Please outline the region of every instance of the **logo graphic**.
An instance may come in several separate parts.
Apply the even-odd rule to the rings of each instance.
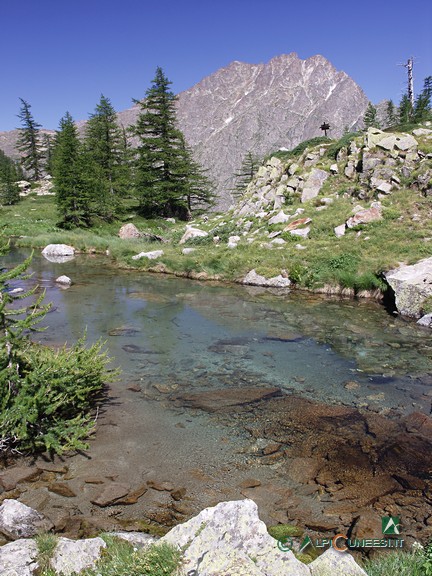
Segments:
[[[396,516],[383,516],[382,519],[382,531],[383,535],[399,535],[401,531],[400,528],[400,517]]]
[[[288,536],[283,537],[277,541],[277,547],[283,552],[287,552],[291,550],[293,546],[293,542],[292,538]]]
[[[300,545],[299,552],[302,553],[303,553],[305,549],[307,549],[311,544],[313,547],[313,543],[311,539],[307,534]]]

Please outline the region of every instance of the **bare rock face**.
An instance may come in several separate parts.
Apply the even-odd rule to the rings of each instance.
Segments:
[[[180,126],[202,164],[209,168],[212,176],[218,175],[218,190],[221,204],[229,205],[231,201],[228,191],[232,186],[232,176],[239,167],[246,152],[250,151],[259,156],[263,156],[282,147],[290,149],[300,142],[321,134],[319,128],[324,118],[333,127],[332,138],[342,133],[344,126],[353,127],[362,119],[367,103],[367,98],[359,87],[344,72],[339,72],[323,57],[318,55],[303,61],[294,53],[276,57],[266,64],[250,64],[235,62],[211,75],[180,95],[178,106],[178,115]]]

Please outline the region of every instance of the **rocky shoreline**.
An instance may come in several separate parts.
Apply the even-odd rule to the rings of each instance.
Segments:
[[[298,549],[298,542],[277,541],[268,534],[265,524],[259,519],[257,506],[252,500],[245,499],[239,501],[223,502],[212,508],[207,508],[185,523],[177,526],[160,539],[136,532],[113,532],[113,536],[129,542],[132,550],[145,548],[153,544],[168,543],[177,547],[182,551],[181,566],[177,572],[178,576],[221,576],[233,574],[237,576],[328,576],[366,576],[364,570],[360,568],[349,553],[338,551],[331,547],[315,560],[307,565],[298,560],[291,549]],[[6,499],[0,507],[0,531],[13,541],[0,547],[0,576],[10,576],[15,573],[21,576],[35,576],[39,570],[38,558],[39,554],[37,542],[31,538],[50,529],[52,525],[49,520],[36,511],[12,499]],[[102,551],[108,544],[101,538],[76,540],[60,537],[55,544],[49,563],[50,568],[63,576],[70,576],[90,567],[96,567]]]

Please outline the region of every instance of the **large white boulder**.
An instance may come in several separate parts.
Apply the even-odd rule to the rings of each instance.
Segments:
[[[243,576],[310,576],[309,568],[295,558],[291,551],[283,552],[278,549],[276,540],[269,535],[265,525],[258,517],[257,505],[249,499],[239,501],[223,502],[214,507],[205,509],[197,516],[185,523],[175,527],[162,538],[160,542],[168,542],[184,550],[184,572],[189,573],[195,570],[201,576],[226,576],[230,575]]]
[[[64,244],[48,244],[42,251],[42,255],[47,256],[45,255],[56,256],[72,256],[76,253],[74,247]]]
[[[311,576],[367,576],[367,573],[356,563],[354,559],[349,553],[337,551],[333,548],[329,548],[325,552],[309,565]]]

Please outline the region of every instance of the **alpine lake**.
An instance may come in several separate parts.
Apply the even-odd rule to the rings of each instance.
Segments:
[[[12,287],[38,285],[52,306],[41,325],[48,327],[34,338],[48,347],[74,343],[86,331],[88,343],[103,339],[113,366],[121,369],[118,380],[109,385],[106,401],[99,407],[95,434],[89,440],[89,451],[50,459],[45,456],[19,459],[18,463],[39,471],[0,497],[15,497],[50,517],[57,531],[73,537],[116,528],[162,532],[217,502],[248,497],[257,502],[261,518],[269,525],[289,522],[310,534],[323,535],[340,532],[359,537],[381,537],[381,516],[400,516],[405,539],[426,541],[432,534],[432,421],[430,417],[432,396],[432,343],[430,331],[387,311],[381,304],[305,293],[195,281],[115,268],[108,257],[80,255],[65,263],[50,262],[36,252],[31,265],[33,277]],[[22,261],[29,251],[14,249],[5,259],[9,266]],[[74,283],[66,289],[54,280],[65,273]]]

